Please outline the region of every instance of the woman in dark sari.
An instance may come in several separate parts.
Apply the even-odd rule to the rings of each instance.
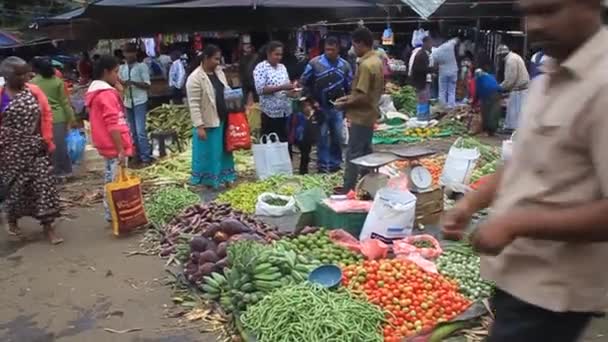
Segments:
[[[48,100],[40,88],[27,83],[30,70],[26,62],[17,57],[9,57],[0,64],[0,74],[6,79],[6,85],[0,92],[0,166],[0,181],[5,189],[4,205],[8,218],[8,233],[13,236],[21,237],[22,233],[18,225],[18,220],[23,217],[30,216],[40,221],[45,235],[53,245],[64,241],[54,232],[53,222],[60,215],[59,198],[56,189],[49,155],[54,149],[52,133],[52,114]]]

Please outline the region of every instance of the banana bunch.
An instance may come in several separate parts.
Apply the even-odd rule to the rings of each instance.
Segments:
[[[266,249],[256,257],[255,267],[240,271],[235,268],[224,268],[224,274],[214,273],[203,278],[204,282],[200,288],[204,293],[203,297],[209,300],[218,301],[223,309],[228,312],[243,311],[250,305],[258,302],[265,296],[276,289],[283,286],[301,283],[306,280],[311,270],[318,265],[318,261],[312,261],[301,255],[297,255],[294,251],[287,250],[279,244],[271,248]]]

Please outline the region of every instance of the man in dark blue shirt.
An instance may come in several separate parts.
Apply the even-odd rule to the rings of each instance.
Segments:
[[[502,109],[501,102],[501,88],[495,77],[481,69],[477,69],[475,72],[475,88],[476,100],[480,100],[483,128],[484,132],[491,136],[493,136],[498,128],[498,123],[501,116]]]
[[[353,77],[352,70],[348,62],[339,56],[340,47],[337,39],[333,37],[328,37],[325,42],[324,54],[313,59],[309,62],[301,78],[301,83],[304,88],[304,94],[313,98],[323,114],[320,120],[320,136],[317,144],[318,164],[318,171],[321,173],[336,172],[340,170],[342,159],[342,133],[344,116],[342,112],[334,107],[333,101],[346,95],[350,92]]]

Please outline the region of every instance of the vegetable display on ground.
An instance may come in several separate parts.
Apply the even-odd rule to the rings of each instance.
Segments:
[[[205,294],[205,298],[218,301],[223,309],[228,312],[242,311],[246,309],[248,305],[256,303],[269,293],[283,286],[298,284],[305,281],[310,271],[320,263],[302,256],[277,244],[266,246],[254,241],[239,241],[228,246],[228,266],[223,269],[223,275],[218,273],[204,278],[205,282],[201,287]]]
[[[337,173],[328,175],[307,175],[303,176],[299,175],[291,176],[274,176],[262,181],[250,182],[243,183],[228,191],[221,193],[218,197],[218,201],[224,203],[228,203],[234,208],[249,214],[254,214],[258,197],[263,193],[268,192],[275,193],[279,195],[292,196],[297,193],[317,187],[322,189],[329,195],[334,189],[342,184],[342,173]]]
[[[172,219],[174,215],[189,206],[199,203],[201,200],[199,196],[184,187],[171,186],[160,189],[147,197],[145,201],[146,214],[151,223],[159,225],[163,225]]]
[[[365,301],[354,298],[347,292],[334,292],[307,284],[302,284],[283,287],[273,292],[258,303],[249,307],[241,319],[244,327],[255,336],[258,342],[304,341],[309,342],[347,341],[383,342],[381,326],[384,320],[384,313],[373,305]]]
[[[470,247],[462,244],[452,244],[446,248],[437,261],[438,271],[443,275],[457,281],[459,285],[460,292],[465,296],[473,301],[488,298],[492,295],[494,288],[492,284],[482,279],[480,273],[480,257],[474,253]]]
[[[164,104],[148,112],[147,117],[147,127],[150,132],[158,132],[175,131],[182,144],[184,144],[189,141],[192,136],[192,123],[187,105],[180,105]]]
[[[384,341],[390,342],[399,341],[404,337],[408,337],[429,331],[439,323],[451,320],[462,312],[470,305],[470,301],[458,293],[458,285],[454,282],[445,278],[441,275],[429,273],[410,261],[398,259],[393,260],[367,261],[358,265],[345,266],[342,283],[356,293],[360,294],[372,303],[381,307],[388,312],[387,316],[388,322],[384,328]]]
[[[411,86],[407,85],[400,88],[396,93],[392,94],[392,99],[395,107],[398,111],[413,115],[416,113],[417,103],[416,90]]]
[[[210,249],[221,259],[226,256],[219,251],[227,247],[221,243],[243,240],[269,241],[279,239],[276,228],[260,221],[252,216],[233,210],[229,205],[212,202],[207,204],[198,204],[187,208],[169,222],[164,228],[164,236],[161,241],[162,250],[160,256],[167,257],[174,254],[174,258],[183,263],[187,263],[185,272],[190,281],[199,281],[202,276],[210,274],[213,270],[221,270],[226,261],[215,262],[213,268],[209,267],[207,260],[201,263],[202,258],[200,254]]]
[[[314,259],[326,264],[350,265],[359,262],[363,260],[363,256],[357,254],[342,246],[338,245],[331,241],[326,230],[321,229],[315,232],[298,236],[290,239],[288,238],[279,241],[278,244],[283,244],[288,248],[294,250],[298,253]]]
[[[192,157],[192,149],[186,146],[184,152],[177,154],[173,154],[166,158],[160,160],[152,165],[142,169],[133,171],[148,184],[157,185],[162,185],[176,183],[180,184],[189,183],[191,177]],[[233,153],[235,161],[236,171],[239,173],[239,177],[245,176],[254,170],[252,153],[249,151],[238,151]]]

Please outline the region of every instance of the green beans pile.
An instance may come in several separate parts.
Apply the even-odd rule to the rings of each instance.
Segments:
[[[490,283],[483,280],[480,274],[480,257],[474,253],[469,247],[458,245],[447,247],[437,260],[437,267],[440,274],[453,279],[459,283],[461,293],[466,297],[472,300],[479,300],[487,298],[491,296],[493,292],[494,286]]]
[[[161,188],[146,198],[145,203],[146,214],[150,222],[162,226],[169,222],[174,216],[178,214],[184,209],[194,204],[200,203],[201,200],[199,196],[184,187],[170,186],[172,187],[167,187]]]
[[[257,337],[257,342],[335,342],[354,341],[383,342],[382,327],[384,320],[384,313],[378,308],[367,302],[355,299],[347,292],[334,292],[308,284],[295,285],[283,287],[273,292],[256,304],[249,307],[241,318],[244,328]]]

